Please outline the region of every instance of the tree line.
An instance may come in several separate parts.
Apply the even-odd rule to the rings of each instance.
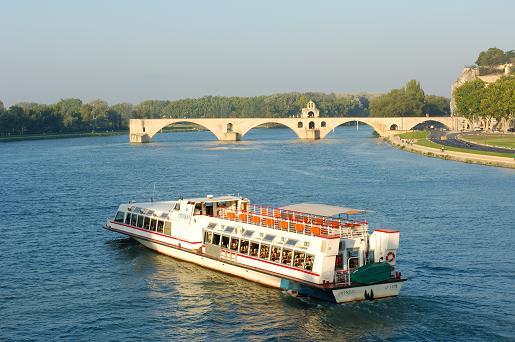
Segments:
[[[398,89],[394,89],[386,94],[371,99],[369,108],[371,116],[380,117],[395,117],[418,116],[423,116],[427,114],[431,116],[446,116],[450,115],[450,99],[440,96],[426,95],[419,83],[415,80],[409,80],[405,86]]]
[[[384,96],[388,97],[391,92],[380,97],[368,94],[357,95],[339,94],[329,94],[313,92],[276,94],[267,96],[239,97],[206,96],[201,98],[170,101],[162,100],[147,100],[135,105],[128,103],[109,104],[101,99],[85,103],[76,98],[63,99],[53,105],[25,102],[18,103],[6,109],[0,100],[0,135],[33,134],[65,133],[116,130],[127,129],[130,118],[204,118],[227,117],[288,117],[298,115],[309,100],[313,100],[320,110],[320,115],[328,117],[335,116],[399,116],[423,115],[427,113],[434,115],[449,115],[449,100],[438,96],[425,96],[417,81],[409,81],[404,91],[405,97],[395,93],[394,101],[400,100],[400,104],[385,101]],[[412,100],[412,95],[417,98]],[[423,105],[419,106],[421,100]]]
[[[496,128],[503,130],[507,129],[515,116],[515,77],[511,76],[505,76],[491,84],[487,84],[480,79],[467,82],[462,85],[455,90],[456,109],[458,114],[472,121],[475,125],[489,129]]]

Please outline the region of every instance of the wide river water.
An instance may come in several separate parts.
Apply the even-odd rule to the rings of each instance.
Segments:
[[[325,140],[301,143],[288,129],[254,129],[239,143],[219,143],[208,131],[159,134],[151,144],[129,145],[127,136],[15,142],[0,144],[1,267],[0,272],[0,340],[203,340],[221,339],[350,340],[515,340],[515,171],[511,170],[429,158],[398,150],[372,136],[372,131],[366,126],[357,130],[352,127],[340,127]],[[132,200],[144,201],[151,197],[155,183],[155,199],[172,199],[209,194],[243,194],[256,203],[276,206],[307,201],[349,206],[374,210],[367,217],[372,227],[395,228],[401,230],[401,248],[398,255],[398,267],[408,279],[399,297],[387,300],[339,305],[289,297],[286,293],[170,258],[148,250],[132,240],[101,228],[106,217],[111,216],[119,204]]]

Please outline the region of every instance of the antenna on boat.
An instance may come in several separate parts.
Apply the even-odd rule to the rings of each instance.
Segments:
[[[154,201],[155,187],[155,181],[153,185],[153,190],[151,199],[150,199],[152,203]]]

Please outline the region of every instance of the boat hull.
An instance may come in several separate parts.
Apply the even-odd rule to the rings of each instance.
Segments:
[[[335,289],[330,287],[326,288],[266,273],[248,268],[241,265],[222,260],[215,259],[202,253],[200,248],[194,250],[181,247],[180,243],[177,245],[165,244],[161,241],[153,239],[148,236],[139,235],[137,231],[125,228],[123,230],[108,226],[104,226],[106,229],[126,235],[133,238],[144,246],[159,253],[181,260],[193,263],[203,267],[246,279],[267,286],[284,290],[299,296],[316,298],[322,300],[337,303],[343,303],[357,301],[377,299],[396,296],[399,294],[403,280],[399,280],[378,284],[348,287]]]

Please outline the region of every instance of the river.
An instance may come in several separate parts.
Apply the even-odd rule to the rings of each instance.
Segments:
[[[325,140],[301,143],[288,129],[254,129],[239,143],[220,143],[207,131],[158,134],[151,144],[129,145],[127,136],[13,142],[0,144],[1,223],[0,340],[161,340],[184,339],[389,340],[515,340],[515,170],[467,164],[425,157],[398,150],[374,137],[368,126],[360,126],[358,131],[352,127],[340,127]],[[244,194],[255,203],[273,205],[312,201],[374,210],[368,217],[371,227],[395,228],[401,230],[401,248],[397,257],[398,267],[408,279],[399,297],[387,300],[338,305],[291,297],[280,291],[205,269],[151,252],[134,241],[100,228],[121,202],[148,200],[152,195],[154,183],[156,200],[211,194]]]

